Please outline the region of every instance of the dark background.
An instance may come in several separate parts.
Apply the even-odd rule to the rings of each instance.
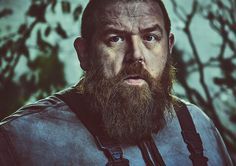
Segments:
[[[81,13],[86,1],[71,0],[66,1],[60,0],[34,0],[30,1],[22,0],[16,2],[12,0],[0,0],[0,107],[0,120],[15,111],[24,104],[33,102],[71,85],[77,82],[82,72],[77,61],[76,55],[73,49],[73,40],[79,35],[80,25],[79,27]],[[176,37],[176,44],[173,54],[174,63],[177,71],[177,77],[174,89],[176,95],[181,97],[199,106],[213,121],[219,130],[235,163],[236,160],[236,96],[236,9],[235,0],[210,0],[207,3],[200,0],[170,0],[164,1],[169,11],[173,26],[172,27]]]

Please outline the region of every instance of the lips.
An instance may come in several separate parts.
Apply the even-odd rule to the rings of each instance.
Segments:
[[[139,75],[130,75],[126,77],[125,78],[124,80],[132,79],[136,80],[141,79],[145,79]]]
[[[143,85],[146,81],[143,79],[144,78],[139,75],[130,75],[126,77],[125,76],[124,82],[130,85],[134,85],[139,86]]]

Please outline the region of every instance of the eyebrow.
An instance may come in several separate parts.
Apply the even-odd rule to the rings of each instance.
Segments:
[[[146,33],[154,31],[159,31],[162,35],[163,31],[162,29],[158,24],[154,24],[153,26],[141,29],[140,30],[141,33]]]
[[[117,29],[113,27],[107,27],[102,33],[103,35],[110,34],[120,34],[131,33],[126,31],[126,30]],[[155,24],[150,27],[145,28],[141,29],[138,30],[142,33],[146,33],[154,31],[159,31],[162,35],[163,31],[162,28],[157,24]]]

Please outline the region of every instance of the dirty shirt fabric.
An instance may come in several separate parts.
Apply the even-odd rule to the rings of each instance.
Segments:
[[[36,166],[51,165],[95,166],[106,166],[107,159],[101,150],[99,150],[92,135],[66,103],[55,95],[40,100],[33,104],[25,106],[20,109],[12,115],[4,119],[0,124],[0,166],[17,165],[23,165],[25,166],[32,165]],[[232,165],[229,155],[219,133],[212,122],[199,108],[194,105],[189,103],[185,103],[193,119],[197,131],[202,139],[204,156],[208,157],[208,166],[228,166]],[[182,137],[178,119],[175,114],[171,119],[167,120],[167,125],[157,134],[152,134],[155,143],[164,161],[167,166],[189,166],[193,164],[189,157],[190,154]],[[128,159],[131,166],[146,166],[142,155],[141,149],[135,145],[121,145],[124,158]],[[81,111],[86,111],[85,103],[80,104]]]

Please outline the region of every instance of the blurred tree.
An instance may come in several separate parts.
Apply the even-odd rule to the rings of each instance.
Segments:
[[[62,88],[67,84],[64,75],[64,65],[60,60],[58,55],[61,48],[59,46],[59,41],[52,43],[45,39],[53,32],[60,36],[62,40],[68,38],[68,35],[61,24],[58,21],[56,28],[50,26],[51,19],[45,19],[50,9],[52,13],[56,12],[55,8],[57,4],[61,5],[62,13],[67,14],[71,12],[71,7],[70,2],[66,1],[48,0],[32,0],[25,15],[26,20],[19,28],[16,32],[5,35],[6,36],[1,35],[0,40],[0,103],[1,107],[0,110],[0,119],[8,115],[16,110],[21,106],[25,104],[25,102],[29,100],[33,97],[37,99],[45,97],[52,93]],[[22,59],[26,59],[27,63],[27,71],[20,75],[16,81],[17,70],[16,68]],[[74,21],[78,21],[79,16],[82,10],[82,6],[79,3],[71,15],[73,15]],[[0,11],[0,19],[13,14],[12,10],[6,8]],[[32,38],[36,38],[35,43],[32,43]]]
[[[236,135],[235,131],[236,117],[236,53],[236,5],[234,0],[227,0],[223,1],[219,0],[211,0],[207,5],[196,0],[192,0],[192,8],[190,12],[187,12],[185,8],[178,3],[177,0],[171,0],[173,7],[173,9],[178,19],[182,21],[183,25],[182,31],[186,36],[192,52],[190,58],[187,60],[183,58],[182,54],[187,54],[189,55],[187,50],[180,50],[179,48],[175,48],[174,53],[174,58],[176,63],[177,73],[177,81],[185,89],[185,94],[189,100],[202,108],[211,118],[222,135],[229,151],[230,151],[235,163],[236,145]],[[196,33],[190,28],[193,24],[193,19],[199,16],[206,20],[219,37],[220,43],[214,49],[219,51],[216,55],[212,56],[205,52],[201,55],[198,40],[194,40],[193,34]],[[192,75],[194,77],[199,77],[199,86],[188,81]],[[222,112],[227,113],[226,120],[223,121]],[[222,95],[228,96],[229,100],[221,100]],[[204,63],[201,57],[211,57]],[[197,88],[201,86],[202,92]],[[205,32],[206,37],[208,32]],[[210,77],[212,79],[208,81]],[[223,105],[220,108],[219,105]],[[219,72],[219,74],[215,74]]]
[[[210,0],[209,4],[205,5],[196,0],[188,1],[193,2],[191,11],[187,12],[180,4],[177,0],[171,0],[175,14],[182,22],[184,26],[182,30],[186,36],[192,51],[191,57],[187,60],[183,58],[182,54],[188,54],[188,50],[182,50],[175,48],[173,52],[177,70],[177,79],[179,83],[185,90],[185,94],[179,94],[187,97],[190,101],[201,107],[211,118],[221,133],[231,153],[236,153],[236,134],[230,127],[236,123],[236,106],[235,102],[236,90],[236,31],[235,0],[227,0],[223,1],[217,0]],[[71,14],[75,22],[77,22],[82,11],[82,7],[79,3],[73,10],[70,1],[59,0],[32,0],[26,13],[26,21],[19,27],[18,31],[0,37],[0,119],[11,113],[21,106],[33,96],[37,99],[42,98],[59,89],[66,85],[63,70],[64,65],[59,59],[58,54],[61,49],[58,41],[51,43],[46,38],[53,34],[57,34],[63,40],[67,39],[70,35],[63,29],[63,25],[58,21],[55,28],[50,25],[51,20],[46,18],[47,12],[56,13],[56,6],[61,4],[61,11],[65,14]],[[192,31],[191,27],[193,20],[196,16],[200,16],[206,20],[212,28],[220,37],[221,41],[217,47],[218,53],[213,56],[200,53],[200,49],[196,41],[192,35],[197,32]],[[28,70],[20,76],[18,80],[15,79],[17,71],[16,67],[22,59],[26,59]],[[208,69],[219,69],[220,74],[212,78],[213,85],[205,79],[210,75]],[[13,14],[13,10],[6,8],[0,11],[0,19],[5,18]],[[225,111],[228,115],[227,122],[223,121],[220,113],[222,108],[216,105],[220,102],[224,107]],[[193,75],[199,77],[199,85],[204,90],[200,91],[196,85],[189,81]],[[224,93],[227,96],[231,96],[233,103],[229,100],[219,101]],[[206,63],[200,59],[205,56],[211,57]],[[27,44],[32,38],[36,38],[35,43]],[[37,57],[33,56],[32,49],[35,50]]]

